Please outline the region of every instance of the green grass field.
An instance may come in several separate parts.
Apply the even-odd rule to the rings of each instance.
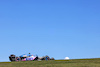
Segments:
[[[0,62],[0,67],[100,67],[100,58],[95,58],[97,59],[82,59],[68,60],[57,60],[43,61],[31,61],[17,62]]]

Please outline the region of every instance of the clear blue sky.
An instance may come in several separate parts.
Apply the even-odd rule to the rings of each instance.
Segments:
[[[0,0],[0,61],[9,61],[8,57],[10,54],[14,54],[18,56],[22,54],[28,54],[30,51],[30,53],[35,55],[36,53],[38,56],[42,56],[49,55],[50,57],[54,57],[56,59],[63,59],[66,57],[68,57],[72,59],[85,58],[96,58],[100,57],[100,0]]]

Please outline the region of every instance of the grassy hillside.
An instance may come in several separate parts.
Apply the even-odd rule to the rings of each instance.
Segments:
[[[100,67],[100,58],[96,59],[83,59],[69,60],[62,60],[48,61],[32,61],[18,62],[2,62],[0,63],[0,67]]]

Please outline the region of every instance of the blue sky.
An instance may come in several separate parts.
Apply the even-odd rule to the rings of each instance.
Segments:
[[[30,51],[30,53],[36,55],[41,56],[50,55],[48,56],[53,57],[56,59],[63,59],[66,57],[68,57],[72,59],[87,58],[100,58],[100,0],[8,0],[0,0],[0,61],[9,61],[8,55],[9,56],[10,54],[14,54],[18,56],[22,54],[28,54]]]

